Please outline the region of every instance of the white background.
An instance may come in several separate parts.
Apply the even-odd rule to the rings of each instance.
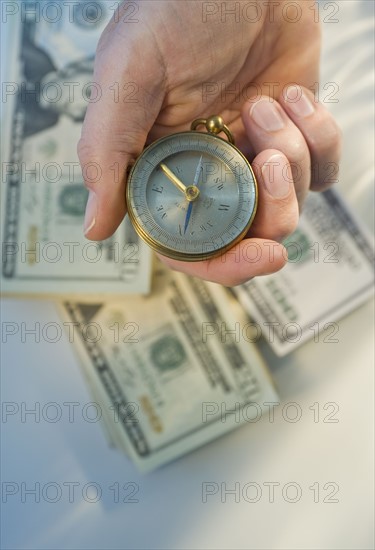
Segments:
[[[274,423],[266,416],[256,424],[247,424],[221,439],[151,474],[140,476],[131,463],[118,452],[109,448],[98,423],[86,422],[81,414],[90,413],[84,407],[91,399],[81,375],[73,348],[64,336],[58,343],[35,342],[31,335],[24,344],[18,335],[2,346],[2,401],[28,404],[57,402],[65,412],[60,422],[47,422],[42,413],[40,423],[29,416],[24,424],[19,413],[2,423],[2,482],[15,482],[20,491],[2,504],[2,548],[63,549],[144,549],[373,549],[373,305],[372,301],[340,321],[337,344],[309,342],[284,359],[276,359],[266,346],[263,351],[277,385],[282,404],[275,412]],[[344,151],[340,189],[354,209],[371,229],[373,221],[372,84],[373,1],[340,1],[335,23],[325,22],[322,83],[334,82],[338,84],[337,103],[329,104],[344,132]],[[32,326],[36,323],[61,322],[54,305],[48,302],[6,300],[2,301],[1,320]],[[21,503],[21,482],[30,487],[35,484],[58,483],[63,493],[58,503],[36,502],[31,495]],[[112,486],[130,482],[139,484],[138,502],[121,502],[129,492],[120,488],[120,503],[115,501]],[[99,484],[103,495],[97,503],[90,503],[82,497],[82,488],[88,482]],[[240,491],[249,482],[258,483],[262,490],[258,502],[247,502]],[[202,502],[202,483],[216,483],[219,491]],[[286,414],[294,415],[295,409],[284,406],[295,401],[303,415],[298,423],[287,421]],[[324,502],[331,491],[328,481],[338,485],[337,503]],[[78,402],[73,423],[69,423],[65,402]],[[336,423],[323,422],[333,408],[326,403],[337,403]],[[239,483],[240,497],[220,491],[221,482],[229,489]],[[301,497],[296,503],[289,502],[295,495],[292,485],[285,495],[287,482],[300,487]],[[69,502],[67,482],[77,482],[73,502]],[[263,483],[276,482],[274,502],[270,502],[268,487]],[[313,483],[320,487],[319,502],[314,502]],[[333,12],[321,3],[321,19]],[[313,407],[321,413],[314,423]],[[249,489],[247,496],[253,498],[256,491]],[[306,289],[319,295],[319,284],[317,289]]]

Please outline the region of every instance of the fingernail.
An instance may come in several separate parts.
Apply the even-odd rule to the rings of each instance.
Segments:
[[[250,116],[252,117],[256,124],[264,130],[268,132],[272,132],[277,131],[283,129],[285,125],[282,117],[275,102],[270,102],[272,100],[264,98],[253,104],[249,112]]]
[[[286,160],[284,156],[278,154],[274,154],[265,162],[261,170],[266,188],[271,195],[276,198],[284,198],[289,194],[291,182],[291,178],[289,168]]]
[[[301,87],[296,85],[292,85],[287,88],[284,94],[285,101],[287,102],[291,111],[297,116],[303,118],[307,117],[314,113],[314,107],[312,103],[304,91]]]
[[[96,193],[90,190],[86,207],[84,226],[84,234],[87,235],[95,225],[96,221],[97,209],[97,198]]]

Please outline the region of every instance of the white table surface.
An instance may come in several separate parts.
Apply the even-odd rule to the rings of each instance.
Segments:
[[[22,423],[21,412],[3,419],[1,479],[18,492],[2,504],[2,549],[253,549],[374,549],[373,528],[373,354],[374,338],[373,305],[371,301],[339,321],[338,344],[309,342],[284,359],[277,359],[266,346],[263,351],[276,382],[282,403],[275,411],[274,423],[267,415],[255,424],[247,424],[226,436],[153,473],[142,477],[122,454],[108,446],[98,422],[87,422],[85,405],[92,400],[83,381],[75,353],[64,334],[57,343],[35,342],[34,337],[8,339],[2,350],[1,376],[3,405],[18,407],[40,404],[40,422],[30,415]],[[322,82],[337,82],[339,103],[329,105],[343,128],[345,141],[340,188],[354,209],[371,229],[373,222],[373,171],[372,103],[371,19],[373,12],[372,1],[339,1],[338,23],[323,25],[324,39]],[[3,299],[1,310],[1,321],[33,326],[37,323],[61,322],[53,302]],[[303,414],[299,422],[288,422],[283,405],[296,402]],[[137,502],[121,502],[130,492],[121,487],[128,482],[138,485]],[[40,482],[41,502],[29,494],[22,503],[22,487],[30,488]],[[95,496],[93,492],[84,493],[86,483],[96,483],[103,493],[97,502],[88,502]],[[202,485],[209,482],[220,490],[202,502]],[[60,421],[48,422],[57,409],[43,407],[52,401],[64,412]],[[239,485],[240,497],[220,491],[222,482],[229,489]],[[77,403],[73,422],[69,422],[67,403]],[[255,485],[245,485],[251,482],[260,486],[258,502],[248,502],[255,494]],[[334,487],[339,488],[334,502],[325,502]],[[273,503],[269,497],[269,482],[276,482]],[[323,422],[336,406],[335,423]],[[62,490],[59,502],[47,502],[55,497],[54,487]],[[68,483],[76,483],[74,496],[69,500]],[[120,503],[114,496],[114,484],[119,484]],[[287,502],[294,498],[297,487],[301,498],[296,502]],[[310,487],[320,488],[319,499]],[[320,12],[324,17],[332,9]]]

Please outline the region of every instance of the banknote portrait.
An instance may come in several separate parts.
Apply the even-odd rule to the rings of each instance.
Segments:
[[[125,220],[112,237],[97,243],[87,242],[83,234],[83,220],[88,191],[84,184],[76,148],[88,103],[101,99],[101,90],[93,81],[93,67],[95,51],[100,34],[112,12],[110,3],[81,1],[61,3],[30,2],[20,4],[20,16],[14,19],[12,33],[13,46],[9,54],[4,85],[6,106],[2,145],[4,187],[2,205],[3,262],[1,271],[3,291],[29,293],[31,288],[45,295],[55,291],[57,281],[60,289],[70,293],[95,293],[99,290],[105,292],[147,292],[150,287],[151,254],[147,246],[140,242],[129,221]],[[100,165],[91,166],[96,177],[100,177]]]
[[[24,127],[24,136],[27,137],[57,124],[60,116],[67,116],[79,124],[83,121],[88,102],[90,98],[90,88],[84,85],[89,83],[92,77],[94,58],[93,56],[69,63],[61,69],[57,68],[50,52],[45,51],[34,42],[33,23],[24,24],[21,46],[21,54],[23,62],[23,74],[24,78],[19,93],[18,101],[25,114]],[[82,92],[71,93],[77,89]]]

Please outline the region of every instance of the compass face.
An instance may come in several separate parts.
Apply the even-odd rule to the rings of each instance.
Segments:
[[[212,134],[191,131],[171,135],[160,139],[148,147],[138,159],[130,172],[127,185],[127,206],[130,217],[137,232],[150,246],[163,255],[176,259],[187,261],[196,261],[219,255],[240,240],[246,233],[250,226],[256,211],[257,201],[257,188],[255,178],[249,164],[243,155],[230,143]]]

